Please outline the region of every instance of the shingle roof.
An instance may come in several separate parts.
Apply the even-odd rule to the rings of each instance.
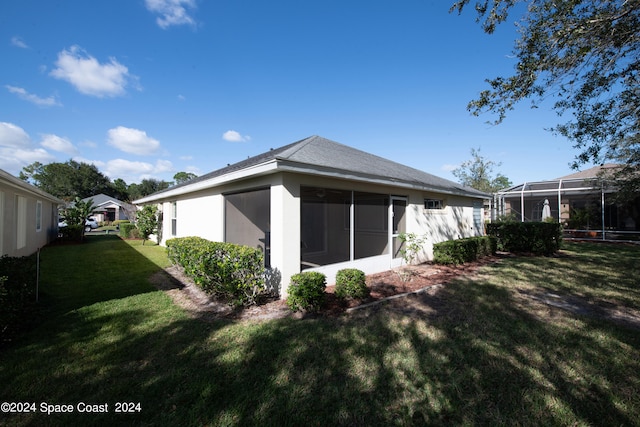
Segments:
[[[393,185],[410,186],[430,190],[476,197],[489,197],[488,194],[436,176],[330,140],[319,136],[313,136],[266,152],[204,175],[154,194],[154,196],[170,191],[200,183],[251,167],[274,161],[291,166],[297,166],[298,172],[308,169],[308,173],[321,174],[318,169],[360,177],[364,180],[381,180]]]
[[[581,171],[568,175],[558,178],[555,180],[576,179],[586,179],[599,177],[601,173],[607,175],[605,174],[612,173],[613,169],[621,167],[621,165],[609,163],[603,165],[597,166]]]

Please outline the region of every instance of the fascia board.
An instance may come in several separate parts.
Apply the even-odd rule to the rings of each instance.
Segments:
[[[147,196],[132,202],[134,204],[143,204],[153,202],[162,201],[174,198],[181,195],[200,191],[226,184],[243,179],[273,173],[277,171],[277,163],[274,159],[270,161],[226,174],[192,184],[186,185],[172,190],[168,190],[159,194]]]

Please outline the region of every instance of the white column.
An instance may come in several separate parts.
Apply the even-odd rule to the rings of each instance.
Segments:
[[[282,299],[286,298],[291,276],[300,272],[300,195],[299,184],[293,180],[291,176],[280,175],[271,187],[271,265],[282,277],[280,293]]]

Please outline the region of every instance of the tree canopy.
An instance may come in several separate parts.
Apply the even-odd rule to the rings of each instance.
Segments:
[[[21,179],[28,181],[39,188],[61,199],[70,200],[77,198],[83,199],[100,193],[111,194],[112,184],[108,177],[104,175],[93,165],[70,160],[64,163],[51,163],[44,165],[38,162],[35,162],[23,168],[19,175]]]
[[[515,43],[514,54],[517,60],[512,76],[488,79],[489,88],[481,92],[479,97],[469,103],[468,108],[474,114],[492,112],[498,114],[495,123],[500,123],[518,102],[529,99],[534,107],[550,97],[554,100],[554,109],[565,121],[549,129],[569,139],[579,152],[573,162],[574,167],[591,162],[598,164],[612,161],[623,165],[616,175],[627,194],[636,194],[640,189],[640,0],[568,0],[564,1],[546,0],[535,1],[517,0],[479,0],[474,2],[479,22],[486,33],[492,34],[498,25],[505,22],[517,4],[526,4],[524,15],[518,23],[520,37]],[[461,13],[472,0],[459,0],[450,9]]]
[[[175,174],[173,178],[174,178],[175,184],[181,184],[197,177],[197,175],[193,173],[189,172],[185,172],[183,171]]]
[[[125,201],[131,201],[167,188],[173,183],[167,181],[152,179],[143,179],[140,184],[133,183],[128,185],[123,179],[117,178],[112,182],[93,165],[70,160],[64,163],[54,163],[44,164],[36,162],[24,167],[19,174],[19,178],[29,182],[39,188],[59,198],[69,201],[77,198],[82,199],[100,194],[104,194]],[[184,173],[190,179],[196,175]]]
[[[501,165],[501,163],[488,160],[480,155],[480,148],[476,149],[471,148],[472,159],[462,163],[461,166],[451,172],[458,179],[461,184],[489,193],[494,193],[501,189],[508,187],[512,185],[511,181],[505,176],[499,173],[493,177],[493,168]]]

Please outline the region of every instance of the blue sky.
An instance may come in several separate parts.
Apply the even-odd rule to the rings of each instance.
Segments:
[[[147,178],[171,180],[176,172],[187,171],[200,175],[260,153],[316,134],[455,181],[450,170],[469,158],[471,148],[480,148],[482,156],[503,163],[497,170],[516,182],[557,178],[572,172],[568,166],[576,154],[569,142],[544,130],[557,123],[558,117],[545,105],[533,111],[525,102],[498,127],[486,124],[493,116],[472,117],[465,105],[486,87],[485,79],[509,74],[515,63],[512,53],[516,32],[513,22],[502,27],[493,35],[484,35],[471,8],[462,15],[448,13],[450,1],[334,1],[166,0],[54,1],[17,0],[0,2],[0,167],[14,175],[31,162],[64,162],[70,159],[95,164],[105,175],[132,183]]]

